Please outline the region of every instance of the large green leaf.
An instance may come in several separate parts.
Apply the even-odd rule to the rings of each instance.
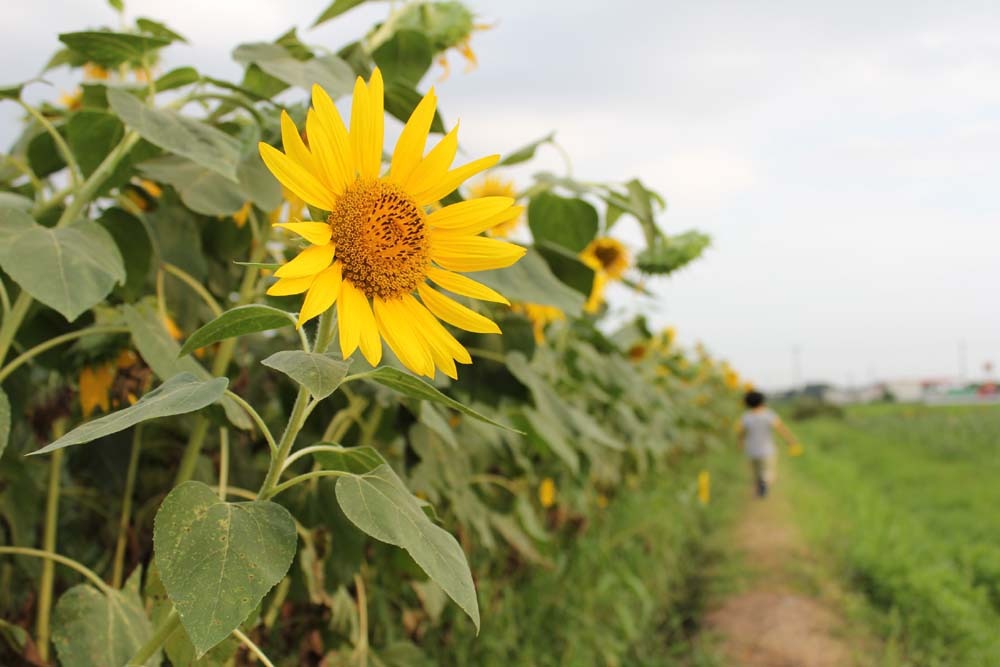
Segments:
[[[138,167],[148,177],[174,187],[187,207],[198,213],[215,216],[230,215],[241,209],[246,202],[250,201],[265,211],[276,209],[282,202],[281,187],[264,165],[258,154],[255,150],[243,158],[237,168],[237,182],[233,182],[204,166],[180,156],[174,155],[161,156],[141,163]]]
[[[431,43],[423,33],[413,30],[401,30],[375,50],[372,56],[382,73],[386,82],[399,82],[415,88],[432,64],[434,53]]]
[[[11,425],[11,407],[6,393],[0,388],[0,457],[1,459],[9,440]]]
[[[114,88],[108,88],[107,95],[109,104],[125,124],[135,130],[147,141],[169,152],[186,157],[236,182],[237,178],[237,167],[241,157],[239,141],[211,126],[183,115],[173,110],[153,108],[127,92]]]
[[[188,40],[162,23],[148,18],[137,18],[136,25],[142,32],[171,41],[177,41],[187,43]]]
[[[582,251],[595,236],[598,229],[598,213],[592,205],[580,198],[566,198],[545,191],[531,199],[528,208],[528,223],[534,239],[538,241],[550,241],[576,253]]]
[[[126,664],[138,650],[153,635],[153,628],[145,614],[143,604],[137,589],[140,572],[138,568],[121,591],[111,590],[107,595],[86,584],[79,584],[69,589],[59,598],[53,613],[52,639],[62,667],[93,667],[97,665],[118,666]],[[160,652],[156,651],[143,665],[159,666],[162,660]]]
[[[498,422],[447,396],[422,379],[400,370],[390,367],[384,366],[352,377],[373,381],[410,397],[439,403],[476,419],[507,430],[515,430]]]
[[[267,74],[291,85],[310,91],[314,83],[319,85],[334,99],[349,92],[353,89],[355,74],[347,63],[335,55],[326,55],[304,60],[297,59],[285,48],[279,44],[263,43],[252,43],[238,46],[233,54],[234,59],[247,65],[256,65]]]
[[[202,380],[212,379],[211,374],[190,356],[180,357],[180,346],[171,337],[155,310],[148,302],[140,304],[123,306],[124,319],[139,353],[156,375],[162,379],[169,378],[179,373],[189,373]],[[238,428],[248,431],[254,427],[253,422],[246,413],[231,397],[223,396],[220,402],[229,421]]]
[[[202,380],[188,373],[181,373],[169,379],[159,387],[145,395],[136,403],[124,409],[85,423],[30,455],[42,454],[73,445],[86,443],[124,430],[144,421],[197,411],[221,399],[228,384],[228,378],[216,378],[209,380]]]
[[[405,549],[415,561],[472,619],[478,631],[480,623],[477,597],[470,570],[462,548],[451,534],[431,522],[416,499],[390,467],[384,463],[367,472],[340,477],[336,484],[336,496],[343,512],[357,527],[376,539]]]
[[[126,280],[116,293],[123,297],[126,301],[133,301],[145,293],[145,283],[150,271],[153,249],[148,230],[141,220],[120,208],[115,207],[105,210],[97,221],[111,235],[121,254],[126,272]]]
[[[84,175],[88,177],[120,141],[124,133],[122,122],[114,115],[100,110],[84,109],[72,115],[66,125],[66,133],[67,141]]]
[[[405,123],[421,100],[423,96],[415,87],[406,82],[393,80],[385,82],[385,111]],[[429,131],[443,134],[446,130],[439,109],[437,109]]]
[[[285,311],[265,305],[244,305],[226,311],[191,334],[179,352],[180,356],[187,355],[197,349],[225,339],[290,326],[295,323],[295,318]]]
[[[514,265],[504,269],[470,273],[469,277],[479,281],[495,289],[513,302],[532,303],[557,307],[571,317],[577,316],[581,313],[585,298],[582,293],[568,286],[556,277],[545,260],[533,249],[528,249],[526,255]]]
[[[553,273],[559,280],[583,295],[587,295],[591,292],[594,276],[594,270],[582,262],[577,254],[570,251],[563,246],[547,241],[537,241],[535,247]]]
[[[386,463],[383,457],[377,450],[370,446],[354,447],[349,448],[326,442],[320,444],[331,448],[324,451],[318,451],[313,454],[314,459],[325,469],[347,472],[354,474],[365,474]]]
[[[157,92],[161,92],[178,88],[192,84],[201,80],[201,75],[195,68],[188,66],[173,69],[155,80],[155,87]]]
[[[659,236],[645,249],[636,257],[636,265],[642,272],[657,275],[663,275],[672,273],[698,258],[710,246],[711,238],[707,235],[694,230],[690,230],[683,233],[667,237]]]
[[[338,16],[351,9],[369,0],[334,0],[322,13],[316,20],[312,27],[315,27]]]
[[[112,238],[104,228],[89,219],[65,227],[55,228],[43,227],[22,211],[11,209],[0,209],[0,267],[34,298],[57,311],[70,321],[102,300],[117,283],[125,282],[126,274],[121,256]]]
[[[324,399],[336,390],[347,373],[350,362],[328,355],[295,350],[278,352],[261,361],[263,365],[281,371],[306,388],[316,400]]]
[[[63,33],[59,35],[59,40],[86,60],[108,68],[116,67],[126,62],[139,63],[146,56],[169,44],[171,40],[158,36],[151,36],[103,31],[85,31],[83,32]]]
[[[178,486],[165,498],[156,516],[154,527],[154,555],[162,582],[181,619],[182,625],[200,656],[222,641],[250,615],[264,597],[287,573],[295,553],[297,542],[294,520],[284,507],[269,501],[226,503],[206,484],[190,481]]]

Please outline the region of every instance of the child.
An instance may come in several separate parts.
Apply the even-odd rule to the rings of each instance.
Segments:
[[[776,414],[765,405],[765,398],[762,392],[751,390],[744,396],[744,402],[748,410],[741,416],[738,426],[740,441],[753,470],[757,495],[762,498],[767,495],[769,485],[774,482],[776,452],[772,436],[773,431],[777,431],[790,446],[794,446],[798,441]]]

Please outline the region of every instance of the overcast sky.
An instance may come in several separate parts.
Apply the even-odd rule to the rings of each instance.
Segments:
[[[557,0],[470,0],[470,4],[494,29],[476,34],[473,44],[481,66],[469,75],[454,56],[451,78],[436,85],[446,120],[462,119],[462,144],[470,155],[507,151],[553,130],[572,158],[576,178],[622,182],[637,175],[669,200],[660,224],[669,232],[695,227],[712,234],[715,243],[704,259],[672,278],[651,281],[656,299],[616,299],[619,316],[641,310],[658,326],[675,324],[685,345],[700,340],[763,386],[784,386],[796,379],[792,349],[800,349],[802,379],[860,383],[876,378],[956,376],[963,341],[969,375],[979,375],[985,360],[1000,362],[1000,228],[996,164],[1000,143],[1000,5],[990,1],[908,2],[696,2]],[[192,63],[204,72],[235,78],[240,72],[229,56],[237,43],[273,39],[292,24],[307,27],[329,0],[126,0],[130,15],[162,19],[192,41],[164,51],[164,67]],[[34,76],[58,45],[55,34],[117,21],[101,0],[35,0],[8,4],[0,30],[0,84]],[[386,3],[376,3],[302,35],[305,41],[336,49],[385,14]],[[530,168],[512,174],[523,180],[537,169],[562,170],[559,154],[548,148]],[[17,109],[0,104],[0,140],[9,144]],[[615,233],[634,243],[639,235],[624,223]],[[31,95],[55,97],[57,91],[36,85]]]

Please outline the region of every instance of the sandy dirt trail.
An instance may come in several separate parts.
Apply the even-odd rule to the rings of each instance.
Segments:
[[[709,631],[720,638],[722,651],[733,667],[851,667],[858,664],[844,636],[844,622],[840,616],[821,601],[795,590],[794,585],[802,560],[811,557],[793,521],[788,503],[778,487],[766,500],[751,499],[733,532],[734,546],[749,572],[751,582],[747,590],[724,599],[707,615],[706,624]]]

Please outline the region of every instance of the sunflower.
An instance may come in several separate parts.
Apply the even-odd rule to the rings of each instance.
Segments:
[[[604,290],[608,281],[621,279],[629,265],[628,253],[624,245],[619,241],[610,237],[599,237],[590,242],[580,254],[581,261],[595,272],[591,293],[584,307],[585,312],[592,313],[597,311],[604,299]]]
[[[267,290],[270,295],[305,294],[298,327],[336,305],[341,351],[346,360],[358,347],[372,366],[381,361],[383,339],[407,369],[432,378],[436,368],[456,379],[456,363],[472,363],[468,352],[438,320],[476,333],[501,333],[496,323],[431,287],[427,280],[455,294],[507,304],[507,299],[495,291],[457,272],[507,268],[526,253],[523,247],[479,235],[499,222],[522,211],[510,197],[486,197],[468,200],[429,212],[429,207],[458,188],[467,179],[494,165],[500,156],[484,157],[452,170],[451,165],[457,150],[457,128],[452,130],[430,151],[423,154],[437,102],[433,89],[420,101],[402,130],[387,173],[380,175],[383,139],[384,105],[382,76],[376,68],[368,85],[359,77],[355,84],[349,130],[327,93],[315,84],[306,123],[308,148],[287,112],[281,118],[283,153],[263,142],[259,147],[264,162],[284,187],[314,207],[329,212],[325,221],[294,222],[278,225],[304,238],[310,245],[273,274],[280,279]]]
[[[475,197],[500,196],[516,198],[516,190],[514,182],[491,175],[487,175],[479,182],[469,187],[470,194]],[[491,236],[506,238],[519,226],[523,216],[517,215],[502,221],[486,232]]]
[[[540,345],[545,341],[544,332],[547,325],[552,322],[565,320],[565,314],[558,307],[532,303],[516,303],[512,305],[512,312],[524,315],[531,323],[535,342]]]

